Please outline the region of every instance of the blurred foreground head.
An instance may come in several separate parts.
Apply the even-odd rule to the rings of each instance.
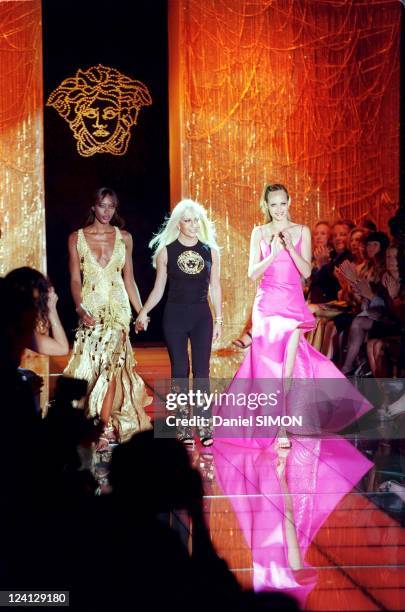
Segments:
[[[114,494],[121,498],[135,499],[138,508],[143,508],[150,512],[164,512],[170,509],[179,508],[187,509],[201,498],[202,492],[201,481],[198,472],[191,466],[187,451],[183,445],[175,439],[167,438],[155,438],[153,430],[149,430],[135,435],[127,442],[114,449],[111,465],[110,480]]]
[[[7,369],[15,369],[19,365],[24,348],[26,347],[34,331],[36,325],[38,314],[38,308],[35,300],[32,291],[21,291],[10,283],[7,277],[0,279],[0,367],[2,370]]]

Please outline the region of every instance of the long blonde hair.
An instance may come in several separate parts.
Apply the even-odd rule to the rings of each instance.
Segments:
[[[161,250],[173,242],[178,238],[180,231],[178,225],[179,221],[184,215],[187,210],[191,210],[198,214],[200,221],[200,228],[197,234],[198,240],[219,251],[219,247],[216,241],[216,233],[214,224],[208,217],[206,209],[199,203],[191,199],[183,199],[173,209],[170,216],[166,218],[162,226],[158,232],[149,243],[149,247],[154,249],[152,260],[153,266],[156,267],[156,259]]]

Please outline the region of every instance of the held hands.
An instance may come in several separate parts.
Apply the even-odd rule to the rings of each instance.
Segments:
[[[140,331],[146,331],[148,327],[149,321],[150,323],[150,318],[147,314],[143,309],[141,309],[134,323],[135,327],[135,333],[137,333]]]

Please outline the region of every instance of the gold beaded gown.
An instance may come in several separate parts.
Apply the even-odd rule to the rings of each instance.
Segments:
[[[87,242],[82,229],[78,231],[77,247],[82,277],[82,304],[96,320],[94,327],[86,327],[81,324],[77,330],[71,358],[64,372],[65,375],[86,380],[88,384],[88,392],[86,400],[86,409],[89,417],[100,416],[104,398],[110,382],[116,378],[116,388],[111,415],[112,423],[117,433],[120,442],[126,441],[136,432],[151,428],[150,421],[143,408],[153,401],[147,394],[142,380],[134,370],[135,363],[129,337],[129,328],[131,317],[131,308],[122,275],[126,254],[126,246],[119,229],[115,226],[115,241],[112,256],[105,268],[97,262]]]

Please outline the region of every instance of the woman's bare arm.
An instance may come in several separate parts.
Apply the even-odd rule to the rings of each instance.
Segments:
[[[271,244],[270,254],[262,260],[260,258],[260,244],[261,230],[259,227],[255,227],[252,231],[250,243],[250,251],[248,271],[248,277],[253,280],[257,280],[265,271],[272,262],[279,251],[281,247],[280,242],[278,237],[272,237]]]
[[[122,231],[122,235],[126,245],[126,254],[125,263],[123,271],[123,278],[125,287],[130,301],[133,307],[138,314],[142,308],[142,304],[138,288],[134,277],[132,256],[133,248],[133,241],[130,233]]]
[[[216,249],[211,249],[212,261],[210,280],[210,296],[215,314],[214,328],[213,333],[213,342],[218,341],[221,335],[221,327],[223,322],[222,317],[222,294],[220,282],[220,255]]]
[[[163,296],[167,280],[167,249],[164,247],[157,256],[156,263],[156,275],[155,284],[137,318],[136,325],[138,330],[146,329],[148,322],[148,313],[159,303]]]
[[[79,257],[77,247],[78,232],[73,232],[69,237],[68,241],[69,261],[70,281],[71,291],[77,313],[85,325],[90,326],[96,325],[94,317],[81,306],[82,298],[81,291],[82,293],[82,286]]]
[[[167,249],[163,248],[160,252],[157,258],[156,263],[156,277],[154,286],[142,310],[147,313],[151,311],[159,302],[163,296],[167,280]]]

